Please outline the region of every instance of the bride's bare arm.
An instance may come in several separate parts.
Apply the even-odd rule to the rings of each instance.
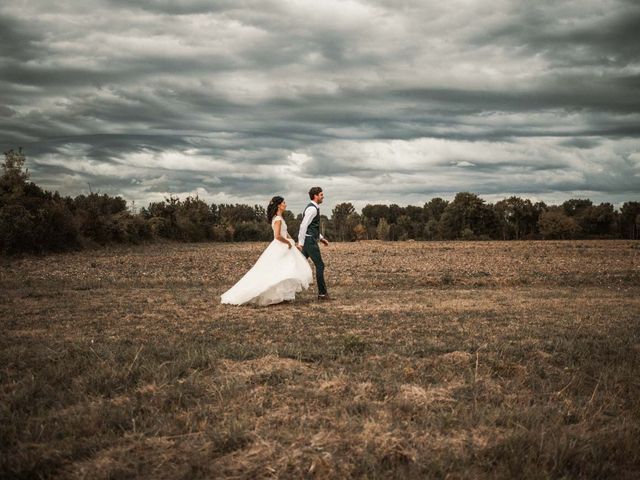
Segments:
[[[280,241],[284,243],[290,248],[291,248],[291,244],[285,237],[281,235],[281,224],[282,224],[281,220],[276,220],[274,223],[274,227],[275,239]]]

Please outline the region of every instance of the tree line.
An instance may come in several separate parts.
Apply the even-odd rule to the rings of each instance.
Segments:
[[[56,252],[112,243],[140,243],[163,239],[188,242],[207,241],[268,241],[273,237],[264,206],[237,204],[208,204],[196,196],[181,199],[172,195],[160,202],[154,202],[135,213],[123,198],[96,193],[63,198],[58,192],[47,191],[30,181],[22,149],[6,151],[0,183],[0,252],[4,254]],[[460,192],[450,201],[435,197],[421,206],[407,206],[372,204],[365,206],[359,214],[351,203],[341,203],[332,208],[331,217],[321,216],[321,228],[325,236],[336,241],[351,241],[368,239],[389,240],[491,240],[605,238],[640,239],[640,202],[628,201],[618,211],[609,203],[595,204],[587,199],[571,199],[559,205],[548,205],[514,196],[491,204],[470,192]],[[293,237],[297,235],[302,216],[287,211],[284,218]]]

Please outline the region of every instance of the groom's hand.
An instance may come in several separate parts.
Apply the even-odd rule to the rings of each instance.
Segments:
[[[328,246],[329,244],[329,242],[325,239],[324,238],[320,240],[323,245]]]
[[[296,243],[296,247],[301,253],[303,248],[301,245],[297,244]]]

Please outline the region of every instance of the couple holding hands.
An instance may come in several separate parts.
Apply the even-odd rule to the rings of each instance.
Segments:
[[[320,214],[319,205],[324,201],[324,193],[320,187],[312,187],[309,192],[310,202],[305,209],[299,232],[297,245],[289,234],[283,216],[287,206],[283,197],[274,196],[267,207],[267,216],[274,232],[274,239],[264,251],[250,270],[230,289],[221,296],[221,303],[235,305],[254,304],[263,306],[295,299],[295,294],[309,287],[313,280],[312,272],[307,259],[310,257],[315,266],[319,300],[330,300],[324,278],[324,265],[320,251],[319,242],[326,246],[329,242],[320,234]]]

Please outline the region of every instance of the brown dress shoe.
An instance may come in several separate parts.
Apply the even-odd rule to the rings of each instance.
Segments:
[[[333,299],[327,294],[323,294],[325,295],[318,295],[318,300],[325,301],[329,301]]]

